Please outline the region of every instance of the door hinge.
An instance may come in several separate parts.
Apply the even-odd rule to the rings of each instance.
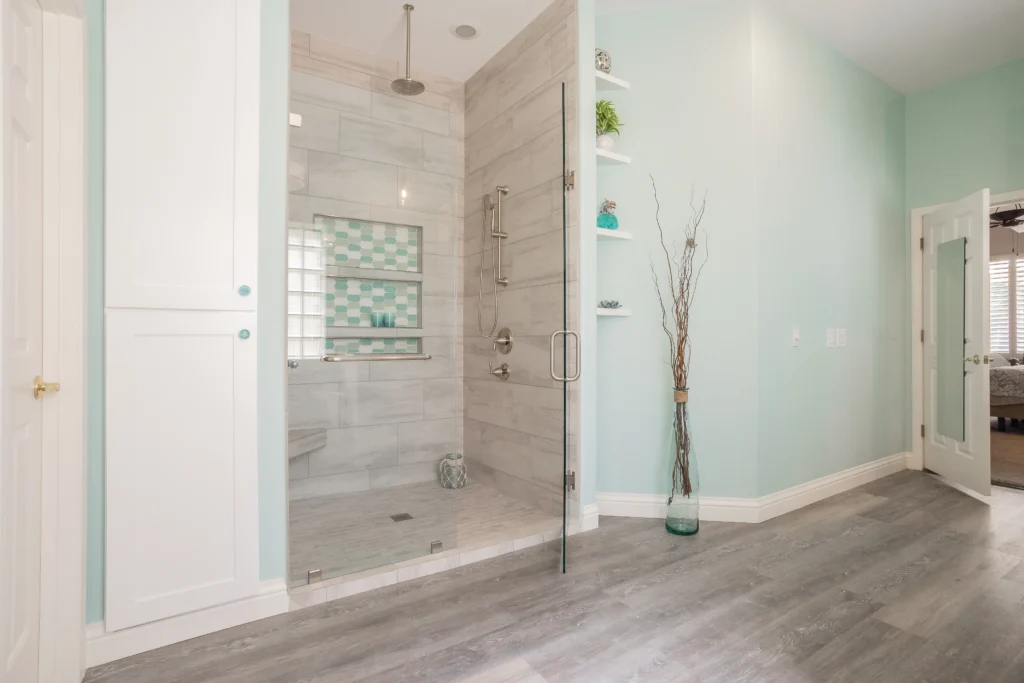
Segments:
[[[924,237],[921,237],[920,240],[920,250],[924,251]]]
[[[573,470],[566,473],[565,478],[565,486],[567,491],[576,490],[576,474]]]
[[[923,423],[920,427],[920,434],[923,439],[925,436],[925,426]]]
[[[923,343],[925,340],[925,332],[922,328],[920,332],[920,341]]]
[[[570,191],[574,189],[575,185],[575,170],[565,170],[564,177],[565,191]]]

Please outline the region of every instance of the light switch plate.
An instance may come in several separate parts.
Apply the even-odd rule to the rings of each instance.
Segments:
[[[794,327],[792,331],[792,346],[797,348],[800,344],[800,332],[798,327]]]
[[[846,347],[847,343],[847,336],[845,328],[837,328],[836,341],[838,347]]]
[[[836,344],[836,332],[835,328],[828,328],[826,331],[826,344],[827,348],[834,348]]]

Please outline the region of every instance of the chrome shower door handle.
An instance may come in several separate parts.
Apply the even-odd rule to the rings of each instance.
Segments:
[[[580,379],[581,369],[580,337],[577,332],[570,330],[557,330],[550,336],[550,375],[553,380],[564,382],[572,382]],[[576,363],[576,367],[575,374],[571,376],[558,376],[556,373],[555,340],[559,335],[571,336],[574,340],[574,344]]]

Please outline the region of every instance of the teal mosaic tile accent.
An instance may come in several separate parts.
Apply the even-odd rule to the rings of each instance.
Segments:
[[[350,354],[355,355],[368,354],[420,354],[420,339],[413,338],[405,339],[377,339],[367,338],[365,339],[325,339],[325,348],[327,353],[336,354]]]
[[[338,278],[333,280],[333,290],[326,293],[326,326],[364,327],[372,328],[371,317],[372,312],[395,313],[395,327],[420,327],[420,284],[413,282],[401,282],[347,278]]]
[[[328,265],[409,272],[420,272],[422,263],[420,258],[421,228],[383,223],[322,216],[314,216],[314,227],[322,231],[327,241],[334,244],[327,247],[326,260]]]

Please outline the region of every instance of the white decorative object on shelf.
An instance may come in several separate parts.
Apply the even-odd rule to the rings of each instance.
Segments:
[[[302,115],[295,113],[289,113],[289,122],[290,126],[295,127],[302,127]]]
[[[627,90],[631,87],[629,82],[598,70],[595,71],[596,83],[596,90],[600,91],[617,90]]]
[[[449,453],[440,461],[439,466],[440,481],[443,488],[450,489],[459,489],[465,487],[468,481],[467,470],[463,456],[459,453]]]
[[[599,239],[624,240],[632,240],[634,236],[630,232],[619,230],[613,230],[602,228],[597,228],[596,231]]]
[[[631,315],[630,309],[626,308],[616,308],[618,309],[603,308],[597,307],[597,315],[600,317],[626,317]]]
[[[630,164],[632,160],[630,157],[603,149],[597,147],[598,165],[623,164]]]
[[[613,148],[615,143],[614,138],[606,134],[597,136],[596,141],[597,147],[602,150],[609,151]]]

